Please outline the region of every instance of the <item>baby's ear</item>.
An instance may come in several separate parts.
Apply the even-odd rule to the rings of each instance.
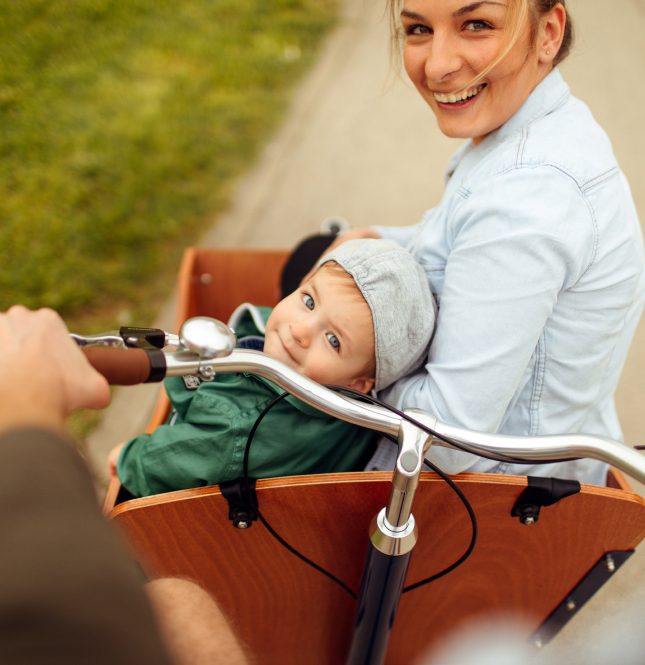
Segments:
[[[348,388],[367,394],[371,391],[373,387],[375,382],[375,378],[360,378],[347,385]]]

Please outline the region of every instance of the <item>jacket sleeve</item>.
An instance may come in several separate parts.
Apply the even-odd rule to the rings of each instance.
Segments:
[[[451,218],[452,249],[445,267],[445,282],[441,298],[436,330],[426,366],[385,391],[385,400],[399,407],[419,407],[432,413],[442,421],[481,431],[496,432],[502,425],[506,411],[529,378],[526,371],[561,291],[574,285],[593,261],[596,238],[592,216],[580,191],[572,179],[551,167],[540,167],[545,170],[537,178],[530,168],[514,170],[489,180],[464,199]],[[433,450],[431,458],[449,473],[459,473],[474,464],[479,458],[461,452],[438,448]]]
[[[52,663],[135,663],[160,665],[167,663],[151,612],[142,589],[142,582],[112,530],[100,515],[88,470],[72,443],[50,432],[35,430],[22,430],[0,435],[0,532],[3,536],[0,557],[0,663]]]
[[[122,451],[117,464],[117,474],[122,484],[135,496],[146,496],[183,489],[217,484],[226,477],[235,455],[235,419],[218,408],[217,403],[207,394],[196,393],[186,413],[186,421],[173,425],[161,425],[151,434],[145,434],[129,441]]]

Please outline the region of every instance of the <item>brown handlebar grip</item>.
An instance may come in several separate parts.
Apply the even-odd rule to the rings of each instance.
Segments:
[[[96,346],[82,348],[90,364],[107,379],[108,383],[112,385],[134,385],[147,382],[151,374],[151,359],[146,349],[134,348],[127,349]]]

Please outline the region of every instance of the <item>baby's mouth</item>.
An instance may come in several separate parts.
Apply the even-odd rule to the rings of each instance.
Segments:
[[[280,340],[283,348],[286,354],[291,361],[292,363],[297,364],[296,360],[287,346],[287,345],[281,338]]]
[[[477,86],[476,87],[458,94],[451,93],[449,94],[445,94],[434,92],[434,97],[438,102],[452,104],[462,104],[469,99],[474,97],[480,93],[488,84],[484,83]]]

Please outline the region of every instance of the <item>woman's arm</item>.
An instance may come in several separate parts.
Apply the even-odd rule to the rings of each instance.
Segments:
[[[510,407],[530,378],[527,368],[534,354],[543,354],[545,325],[553,311],[560,293],[574,285],[592,261],[595,241],[593,220],[588,207],[574,181],[551,167],[541,167],[546,170],[538,178],[532,169],[517,170],[491,179],[465,199],[451,220],[450,239],[453,248],[447,260],[436,331],[425,368],[402,380],[385,392],[385,400],[399,407],[417,407],[429,411],[443,421],[482,431],[496,432],[503,423]],[[469,468],[477,458],[453,451],[436,449],[435,459],[447,472],[456,473]]]

